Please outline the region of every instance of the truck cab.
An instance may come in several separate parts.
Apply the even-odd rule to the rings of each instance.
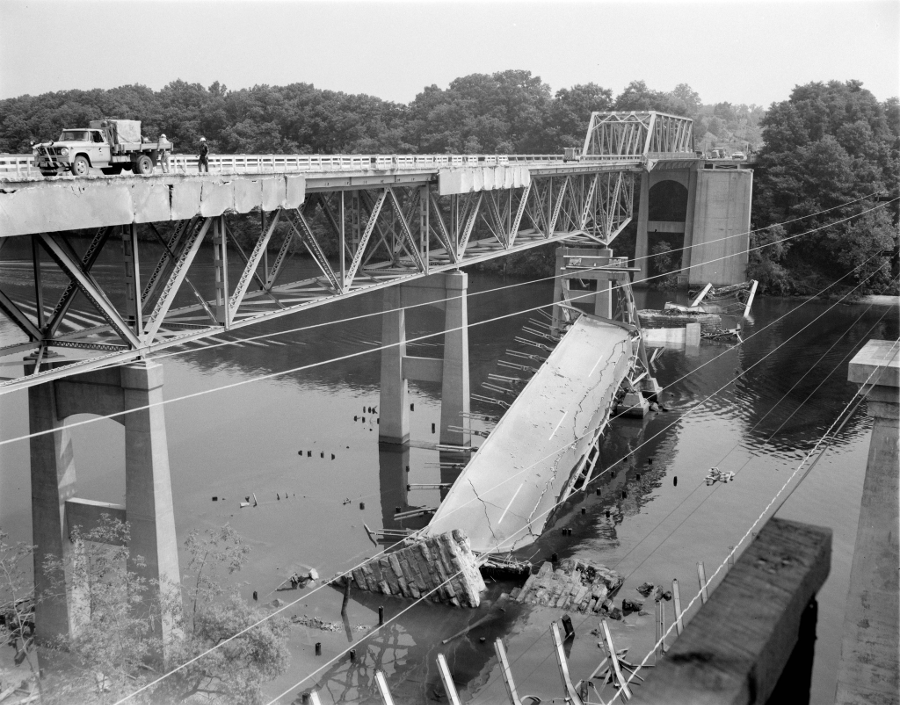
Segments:
[[[76,176],[87,175],[91,166],[102,168],[110,165],[111,149],[103,130],[98,129],[67,128],[62,131],[58,140],[33,145],[35,164],[45,176],[55,175],[60,171],[70,170]]]

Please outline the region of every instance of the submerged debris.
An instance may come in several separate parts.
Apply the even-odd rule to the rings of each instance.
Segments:
[[[728,472],[722,471],[717,467],[711,467],[705,479],[708,486],[712,485],[718,482],[726,483],[734,480],[735,476],[735,472]]]
[[[594,565],[575,560],[569,559],[560,563],[554,571],[552,562],[544,562],[538,572],[531,575],[518,593],[514,590],[512,596],[520,602],[582,612],[601,612],[606,604],[607,612],[613,609],[610,597],[616,593],[625,581],[618,573],[601,565]]]

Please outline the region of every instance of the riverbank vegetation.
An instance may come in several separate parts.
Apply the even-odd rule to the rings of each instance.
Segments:
[[[217,82],[208,87],[177,80],[157,91],[138,85],[86,91],[76,90],[0,100],[0,152],[27,153],[31,142],[54,138],[61,130],[104,116],[143,120],[144,134],[152,139],[163,133],[174,142],[176,152],[193,152],[204,135],[215,153],[559,153],[565,146],[581,146],[590,112],[608,110],[656,110],[693,118],[695,149],[741,151],[758,157],[754,179],[753,227],[750,275],[761,280],[765,292],[809,294],[840,277],[847,287],[862,283],[859,293],[896,293],[898,208],[900,161],[900,111],[896,97],[881,103],[857,81],[816,83],[796,87],[789,98],[766,109],[757,105],[707,104],[685,83],[668,92],[651,89],[642,81],[633,81],[618,94],[593,82],[554,90],[530,71],[512,70],[490,74],[474,74],[453,80],[445,89],[431,84],[407,105],[368,96],[318,89],[309,84],[265,85],[232,91]],[[554,256],[548,247],[486,264],[502,273],[526,276],[551,275]],[[634,222],[615,241],[616,252],[634,256]],[[655,251],[653,273],[662,273],[662,260],[677,268],[679,256]],[[675,250],[681,243],[664,243]]]

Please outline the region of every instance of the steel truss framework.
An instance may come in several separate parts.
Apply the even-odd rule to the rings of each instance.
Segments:
[[[655,155],[679,153],[692,153],[692,119],[652,111],[650,112],[596,112],[592,113],[583,148],[583,157],[591,157],[616,156],[651,157]]]
[[[0,393],[143,356],[160,350],[391,285],[562,240],[608,245],[631,220],[636,166],[574,165],[566,173],[533,171],[525,187],[440,196],[434,178],[418,183],[371,188],[309,190],[302,207],[263,213],[250,248],[240,243],[226,216],[198,217],[162,227],[152,223],[99,228],[87,244],[67,233],[39,234],[31,236],[34,297],[26,301],[0,290],[0,309],[28,340],[0,348],[4,363],[28,353],[37,363],[32,374],[0,382]],[[215,274],[215,292],[201,292],[188,276],[205,243],[211,241]],[[123,276],[104,288],[93,269],[104,249],[121,247]],[[286,281],[285,261],[299,250],[310,255],[318,274],[298,281]],[[163,248],[150,274],[142,276],[140,261],[148,256],[147,236]],[[68,280],[62,293],[51,300],[45,280],[51,267]],[[240,260],[240,275],[232,281],[232,257]],[[277,249],[270,247],[277,232],[284,240]],[[118,293],[124,281],[125,297]]]

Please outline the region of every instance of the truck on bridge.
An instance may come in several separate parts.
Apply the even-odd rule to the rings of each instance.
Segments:
[[[116,175],[124,171],[132,171],[136,174],[150,174],[162,155],[171,151],[173,143],[166,141],[145,141],[141,135],[141,122],[136,120],[105,119],[89,121],[89,128],[64,128],[58,140],[33,145],[34,162],[44,176],[55,176],[62,172],[69,171],[76,176],[87,175],[91,167],[100,168],[105,175]]]

